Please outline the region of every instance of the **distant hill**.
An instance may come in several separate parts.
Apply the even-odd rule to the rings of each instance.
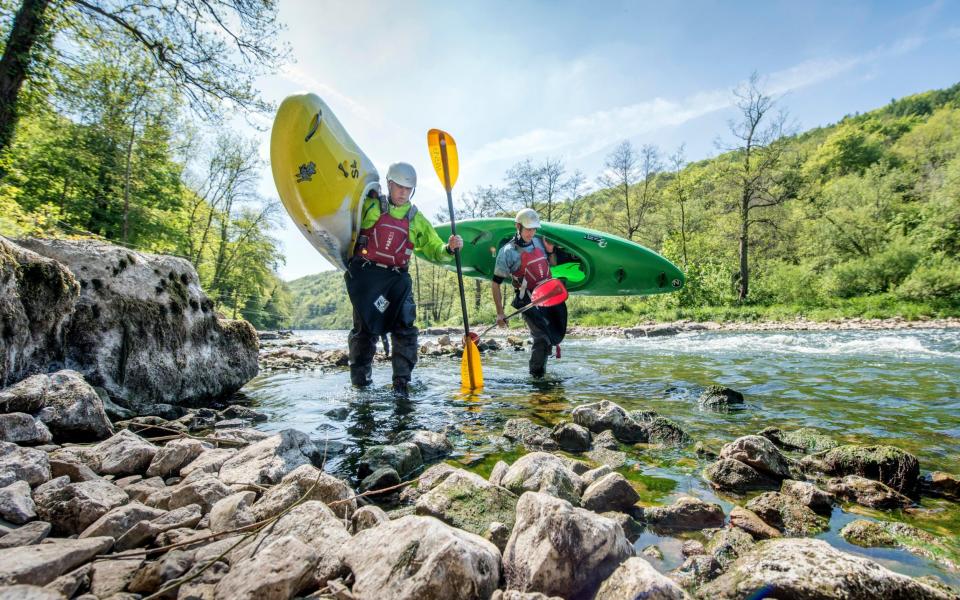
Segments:
[[[352,310],[347,295],[342,272],[331,270],[293,280],[287,284],[292,296],[291,304],[292,312],[290,327],[294,329],[349,329],[352,325]]]

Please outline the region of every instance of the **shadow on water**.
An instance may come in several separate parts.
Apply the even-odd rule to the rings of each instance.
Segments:
[[[563,360],[550,360],[547,377],[537,380],[526,375],[528,353],[507,350],[482,356],[486,387],[477,394],[462,394],[458,358],[424,357],[416,369],[409,400],[393,395],[388,364],[376,365],[373,385],[361,391],[351,386],[346,370],[263,374],[244,387],[243,393],[271,418],[261,429],[296,428],[329,445],[328,471],[353,480],[359,458],[370,445],[389,443],[402,431],[425,429],[448,432],[455,449],[450,461],[487,476],[498,459],[512,462],[523,453],[500,436],[505,420],[522,416],[549,427],[566,418],[574,406],[608,399],[628,409],[654,410],[676,421],[694,439],[715,451],[734,438],[774,426],[786,429],[813,426],[841,443],[881,443],[899,446],[919,457],[922,469],[960,473],[960,330],[906,330],[846,332],[688,333],[666,338],[573,338],[565,341]],[[727,513],[738,500],[716,496],[700,475],[709,462],[688,449],[674,450],[640,445],[626,448],[629,461],[619,469],[638,489],[643,504],[667,504],[683,493],[720,503]],[[844,523],[863,514],[836,510],[824,539],[843,549],[879,560],[909,574],[933,572],[956,585],[960,580],[901,550],[852,548],[837,534]],[[960,507],[949,503],[904,514],[879,513],[865,518],[897,519],[954,540],[960,535]],[[698,408],[697,398],[708,385],[726,385],[745,393],[746,408],[729,412],[708,412]],[[345,347],[345,332],[303,332],[303,338],[322,349]],[[676,539],[647,532],[641,541],[661,545],[667,568],[679,557]]]

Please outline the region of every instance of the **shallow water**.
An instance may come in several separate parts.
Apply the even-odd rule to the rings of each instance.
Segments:
[[[720,333],[696,332],[661,338],[578,338],[565,340],[562,360],[549,362],[547,379],[538,382],[525,376],[528,353],[505,351],[482,357],[486,387],[478,396],[463,396],[459,390],[459,358],[423,358],[415,372],[410,401],[398,402],[391,392],[389,363],[375,365],[373,387],[361,391],[350,387],[347,370],[263,374],[242,389],[271,418],[261,429],[297,428],[328,444],[328,470],[351,478],[355,461],[367,446],[389,441],[394,434],[411,429],[440,429],[451,424],[460,432],[453,436],[456,459],[483,474],[504,452],[495,438],[508,418],[522,415],[546,426],[568,417],[569,410],[580,404],[608,399],[628,409],[652,409],[677,421],[691,436],[716,450],[735,438],[774,425],[782,428],[815,427],[841,442],[893,444],[917,455],[923,469],[960,473],[960,330],[933,329],[898,331]],[[914,575],[932,573],[957,586],[960,578],[901,550],[856,548],[843,541],[837,533],[846,522],[861,517],[903,520],[948,538],[960,537],[960,508],[951,503],[926,500],[920,510],[895,514],[857,509],[860,515],[834,510],[830,531],[821,536],[844,550],[868,556],[896,570]],[[731,499],[718,498],[698,475],[707,463],[689,451],[637,447],[626,470],[648,504],[669,503],[677,494],[690,493],[732,507]],[[701,411],[695,402],[706,385],[721,384],[743,392],[747,408],[727,413]],[[646,533],[637,542],[638,549],[656,542],[664,552],[663,569],[673,568],[680,562],[679,541]],[[320,349],[346,347],[346,331],[297,332]]]

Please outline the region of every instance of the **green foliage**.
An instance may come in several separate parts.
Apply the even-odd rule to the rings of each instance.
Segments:
[[[960,260],[943,256],[937,256],[917,266],[896,289],[896,295],[904,300],[927,301],[944,299],[954,304],[960,303]]]
[[[290,301],[293,308],[289,323],[293,329],[349,329],[352,325],[352,309],[346,294],[346,290],[342,271],[325,271],[294,280],[287,284],[291,297]]]
[[[829,294],[841,298],[874,294],[891,291],[907,278],[919,261],[921,253],[906,240],[901,238],[892,243],[887,247],[878,253],[837,264],[827,277],[826,290]]]

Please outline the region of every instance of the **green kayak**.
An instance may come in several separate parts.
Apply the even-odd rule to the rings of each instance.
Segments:
[[[599,296],[660,294],[677,291],[684,285],[685,277],[678,267],[657,253],[629,240],[586,228],[547,222],[543,222],[538,234],[556,245],[562,252],[558,253],[562,262],[551,269],[554,277],[563,279],[570,293]],[[461,252],[463,273],[468,276],[492,280],[496,255],[500,247],[513,237],[515,230],[514,220],[505,218],[468,219],[457,223],[457,231],[465,242]],[[444,224],[436,227],[441,238],[446,239],[450,234],[450,224]],[[452,262],[441,265],[450,270],[456,270]]]

